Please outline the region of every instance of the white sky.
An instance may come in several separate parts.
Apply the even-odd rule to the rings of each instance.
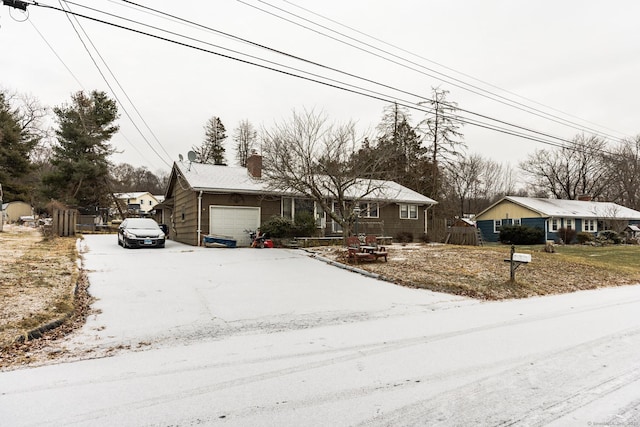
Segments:
[[[415,103],[419,96],[430,98],[431,87],[441,86],[462,109],[569,140],[581,131],[508,106],[472,92],[487,90],[498,95],[610,135],[609,139],[639,134],[637,77],[640,73],[640,33],[637,29],[640,2],[628,0],[608,2],[594,1],[462,1],[432,2],[401,0],[393,2],[355,0],[346,1],[222,0],[213,2],[138,0],[149,7],[388,86],[383,87],[271,53],[211,32],[162,19],[142,12],[122,1],[93,0],[91,7],[221,46],[379,92],[384,99],[397,99]],[[227,160],[233,165],[231,134],[241,119],[248,119],[258,129],[289,118],[293,109],[307,108],[325,112],[333,122],[357,121],[362,132],[374,131],[388,102],[365,97],[177,45],[85,19],[79,21],[124,91],[100,64],[111,85],[144,136],[137,131],[121,107],[121,133],[111,141],[123,153],[113,156],[113,161],[148,167],[151,171],[168,170],[171,163],[203,141],[205,122],[212,116],[219,116],[227,130]],[[50,107],[68,102],[76,90],[104,90],[111,93],[63,12],[29,5],[28,22],[20,11],[0,6],[0,87],[35,96]],[[550,146],[469,125],[462,129],[469,150],[515,165],[536,149]],[[255,9],[260,8],[302,23],[288,11],[371,45],[362,49],[381,48],[395,55],[393,64],[388,54],[377,51],[378,57]],[[146,28],[67,3],[72,11],[160,35],[160,30]],[[255,62],[260,61],[164,32],[162,36]],[[358,33],[296,7],[294,3],[363,33]],[[502,126],[485,118],[462,112],[463,116]],[[446,83],[424,67],[448,75]],[[414,125],[425,113],[412,111]],[[42,3],[60,8],[60,3],[48,0]],[[332,32],[332,38],[346,39]],[[313,27],[327,34],[330,30]]]

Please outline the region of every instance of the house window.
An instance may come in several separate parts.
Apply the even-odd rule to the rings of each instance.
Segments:
[[[379,210],[378,203],[376,202],[372,202],[370,203],[361,203],[359,204],[360,210],[360,217],[363,218],[378,218],[379,216]]]
[[[566,219],[565,224],[565,228],[568,229],[573,229],[573,220],[571,219]]]
[[[293,219],[293,199],[291,198],[283,198],[282,201],[282,217],[290,219]]]
[[[314,205],[314,201],[308,199],[286,198],[282,198],[282,217],[294,220],[296,216],[304,212],[309,213],[313,218],[315,212]]]
[[[407,204],[400,204],[400,218],[403,219],[418,219],[418,207],[417,205]]]
[[[517,226],[521,226],[522,225],[521,223],[521,219],[519,218],[515,219],[513,219],[513,225]]]
[[[553,218],[549,220],[549,231],[552,232],[557,232],[559,228],[559,222],[557,218]]]
[[[294,220],[300,215],[306,213],[315,221],[317,228],[325,228],[325,214],[320,205],[309,199],[287,198],[283,197],[281,201],[281,217]]]
[[[586,219],[582,221],[583,227],[583,231],[588,232],[596,232],[597,230],[597,224],[596,220],[592,219]]]
[[[500,230],[502,226],[502,220],[494,220],[494,233],[499,233]]]

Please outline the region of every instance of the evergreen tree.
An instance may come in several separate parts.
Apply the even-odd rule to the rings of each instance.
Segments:
[[[27,188],[24,184],[24,178],[31,170],[30,154],[39,141],[38,137],[29,132],[27,126],[21,122],[20,110],[12,108],[7,99],[5,93],[0,92],[0,184],[2,184],[4,201],[13,201],[20,200],[30,202]]]
[[[53,170],[43,178],[47,195],[68,205],[91,211],[107,204],[110,191],[108,181],[110,165],[108,158],[114,151],[108,142],[120,127],[112,123],[118,118],[117,105],[102,91],[93,91],[88,95],[81,91],[73,95],[71,103],[54,108],[59,127],[56,131],[58,144],[53,147],[54,151],[52,161]]]
[[[198,147],[194,147],[192,148],[196,155],[196,162],[219,165],[226,165],[225,158],[225,149],[223,145],[224,141],[227,137],[226,130],[219,117],[214,116],[209,119],[205,126],[205,141]]]
[[[381,122],[377,127],[378,135],[375,145],[366,141],[356,155],[354,161],[366,164],[373,158],[378,158],[379,169],[377,178],[392,180],[422,193],[425,187],[423,170],[425,161],[426,151],[421,145],[421,139],[409,122],[410,117],[406,108],[399,107],[396,103],[384,108],[384,112]]]

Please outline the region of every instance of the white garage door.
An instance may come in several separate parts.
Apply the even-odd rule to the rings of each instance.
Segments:
[[[210,214],[209,225],[210,233],[216,235],[229,236],[236,240],[238,246],[250,246],[250,239],[248,233],[244,230],[256,230],[260,225],[260,207],[242,207],[220,206],[210,206]]]

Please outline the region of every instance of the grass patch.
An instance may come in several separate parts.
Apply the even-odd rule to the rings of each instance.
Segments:
[[[404,247],[393,245],[389,247],[389,263],[379,262],[357,265],[362,269],[379,274],[388,280],[401,285],[489,300],[519,298],[564,293],[609,286],[616,286],[640,283],[640,266],[637,261],[640,257],[640,246],[623,245],[598,247],[576,245],[556,247],[556,253],[546,253],[543,246],[516,246],[516,252],[532,254],[532,263],[518,267],[515,283],[510,281],[509,263],[503,261],[509,258],[511,245],[490,245],[479,247],[444,245],[416,245]],[[333,256],[336,261],[346,262],[338,249]]]
[[[43,238],[37,230],[30,230],[10,228],[0,233],[0,257],[3,261],[0,271],[0,349],[9,346],[17,337],[24,336],[33,330],[68,316],[74,311],[73,292],[75,288],[79,273],[76,261],[78,255],[74,238]]]

